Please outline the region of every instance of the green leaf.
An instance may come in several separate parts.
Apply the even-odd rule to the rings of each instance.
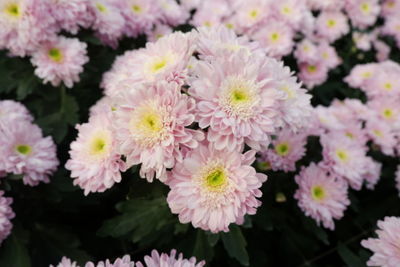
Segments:
[[[354,267],[361,267],[365,266],[365,262],[361,261],[359,257],[346,247],[347,246],[342,243],[339,243],[338,248],[338,252],[343,261],[345,262],[347,266]]]
[[[210,261],[214,256],[214,252],[212,247],[210,245],[207,236],[204,231],[200,230],[197,230],[195,244],[194,243],[193,253],[192,253],[197,259],[202,260]]]
[[[207,232],[208,242],[210,245],[214,247],[218,242],[220,238],[220,235],[218,234],[214,234]]]
[[[62,107],[62,111],[63,117],[68,124],[73,126],[77,123],[79,122],[79,113],[78,115],[79,108],[78,104],[75,98],[72,96],[65,94],[62,99],[62,104],[61,102]]]
[[[37,78],[32,74],[31,73],[29,77],[23,77],[20,81],[17,88],[17,100],[22,100],[26,98],[29,95],[39,86],[39,82]]]
[[[241,231],[240,227],[236,225],[232,225],[229,232],[227,233],[222,233],[221,235],[224,246],[230,257],[234,258],[239,261],[242,265],[249,266],[249,257],[246,248],[247,243]]]
[[[31,265],[29,254],[27,249],[21,240],[17,238],[17,234],[13,233],[7,239],[2,246],[0,252],[0,266],[15,267],[30,267]]]

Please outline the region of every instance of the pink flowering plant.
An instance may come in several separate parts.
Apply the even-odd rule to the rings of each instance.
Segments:
[[[400,160],[400,0],[104,0],[0,0],[0,266],[107,267],[300,266],[371,266],[400,267]]]

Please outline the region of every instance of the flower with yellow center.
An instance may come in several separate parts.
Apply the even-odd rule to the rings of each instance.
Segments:
[[[214,166],[210,169],[208,169],[202,174],[203,182],[203,187],[212,192],[223,192],[228,182],[228,178],[226,172],[226,170],[222,167],[224,166],[220,166],[216,165],[218,166]]]
[[[275,146],[275,150],[277,154],[284,157],[284,156],[288,155],[288,154],[290,151],[290,147],[288,143],[287,142],[283,142],[283,143],[276,144]]]
[[[95,5],[98,10],[99,11],[103,13],[108,11],[107,10],[106,6],[99,2],[97,2],[96,5]]]
[[[62,62],[63,58],[63,55],[61,50],[57,48],[52,48],[48,50],[48,57],[53,61],[57,63],[58,63]]]
[[[176,55],[175,55],[171,53],[168,53],[163,56],[159,56],[155,57],[149,59],[147,63],[145,63],[145,73],[149,78],[152,77],[157,74],[162,72],[163,71],[169,66],[174,63],[176,59]]]
[[[136,14],[141,14],[143,11],[142,7],[139,5],[136,4],[132,5],[132,11]]]
[[[336,21],[332,19],[328,19],[326,23],[326,24],[328,28],[332,28],[336,26]]]
[[[26,156],[30,154],[31,154],[32,150],[32,147],[26,144],[20,144],[15,147],[15,148],[18,153],[22,155]]]
[[[160,107],[158,101],[147,101],[134,110],[130,122],[130,131],[133,139],[139,144],[145,147],[150,147],[160,142],[165,139],[167,133],[167,129],[169,125],[168,111],[164,107]]]
[[[387,108],[382,111],[382,115],[387,119],[391,119],[393,116],[393,110],[389,108]]]
[[[225,111],[231,116],[235,116],[242,119],[246,119],[250,118],[253,114],[253,107],[259,104],[259,97],[257,96],[258,88],[254,81],[244,79],[240,77],[235,76],[231,76],[226,78],[221,87],[221,93],[219,98],[220,104]]]
[[[291,88],[287,85],[282,85],[284,86],[279,87],[279,89],[287,93],[287,95],[288,99],[292,99],[296,97],[297,95],[296,91]]]
[[[372,72],[368,71],[363,72],[361,75],[363,78],[371,78],[372,76]]]
[[[336,155],[339,160],[343,162],[347,162],[349,160],[349,156],[347,151],[343,149],[337,149],[336,151]]]
[[[316,201],[323,201],[326,197],[326,193],[325,189],[322,186],[316,185],[311,188],[311,194],[312,198]]]
[[[87,151],[89,155],[93,158],[100,159],[108,155],[111,149],[112,143],[111,145],[112,139],[110,132],[104,130],[100,130],[98,131],[93,133],[93,134],[90,138],[87,145]]]
[[[392,91],[393,90],[393,86],[391,82],[385,82],[383,86],[386,91]]]
[[[374,135],[381,138],[382,136],[383,138],[383,134],[382,131],[376,129],[372,131]]]
[[[292,14],[292,10],[293,11],[291,7],[290,9],[290,7],[286,5],[282,7],[281,10],[281,14],[288,15]]]
[[[254,20],[258,18],[260,14],[260,11],[257,9],[251,9],[248,14],[249,18]]]
[[[270,38],[271,42],[276,43],[280,40],[280,34],[276,32],[274,32],[270,34]]]
[[[364,14],[368,15],[370,13],[371,9],[371,7],[369,3],[365,2],[363,3],[361,3],[360,8],[360,9]]]
[[[3,12],[10,16],[11,17],[17,18],[21,16],[22,12],[21,13],[21,9],[18,3],[16,2],[11,2],[7,4],[6,4],[3,10]]]
[[[317,70],[317,66],[313,65],[308,65],[307,67],[307,71],[310,73],[315,73]]]

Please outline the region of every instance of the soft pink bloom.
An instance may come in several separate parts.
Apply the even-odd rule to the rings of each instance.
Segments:
[[[354,190],[360,190],[363,183],[363,176],[366,170],[365,167],[367,162],[366,147],[358,142],[356,142],[344,136],[332,133],[332,134],[322,136],[320,140],[323,148],[323,165],[328,171],[332,172],[336,175],[342,177]]]
[[[269,12],[271,12],[268,1],[260,0],[248,0],[246,1],[235,1],[235,5],[231,8],[236,11],[233,16],[233,20],[235,21],[235,25],[237,25],[237,29],[234,30],[238,33],[244,33],[249,30],[256,26],[269,16]]]
[[[71,38],[59,37],[59,38],[49,42],[44,43],[41,47],[32,54],[31,62],[36,67],[35,72],[36,75],[44,80],[44,84],[49,82],[54,86],[59,86],[63,82],[67,87],[71,88],[75,82],[79,82],[80,80],[79,74],[83,71],[83,65],[89,61],[87,54],[87,45],[75,38]]]
[[[8,197],[4,197],[4,191],[0,190],[0,244],[8,237],[11,232],[13,226],[11,222],[11,220],[16,216],[11,208],[11,205],[13,201],[13,199]]]
[[[295,163],[302,158],[305,154],[305,147],[307,140],[307,136],[303,134],[295,134],[288,130],[284,130],[279,132],[277,138],[272,141],[273,148],[269,149],[265,151],[261,152],[262,161],[269,162],[273,171],[282,170],[286,172],[297,170],[296,169]]]
[[[228,17],[228,15],[231,15],[232,11],[228,4],[228,1],[220,0],[215,0],[211,1],[200,1],[196,11],[190,23],[198,28],[205,26],[206,27],[211,28],[216,26],[220,26],[224,17]],[[235,20],[233,23],[236,24]]]
[[[400,266],[400,257],[399,253],[400,247],[400,218],[396,217],[390,217],[386,216],[383,220],[379,220],[377,224],[379,229],[376,232],[377,238],[370,238],[361,241],[361,245],[374,253],[367,263],[368,267],[369,266],[395,267]]]
[[[300,63],[300,72],[298,76],[303,83],[307,86],[307,88],[311,89],[316,86],[320,85],[326,81],[328,77],[328,67],[321,59],[321,61],[313,63]]]
[[[57,28],[54,18],[50,15],[51,13],[49,0],[2,0],[0,3],[0,49],[9,49],[12,55],[24,56],[35,50],[39,46],[41,42],[49,40],[55,37]]]
[[[349,26],[347,21],[347,17],[340,11],[326,11],[320,13],[316,21],[316,28],[317,34],[321,37],[326,38],[329,42],[333,42],[349,32]]]
[[[384,154],[394,156],[394,149],[397,143],[397,141],[390,125],[386,122],[376,117],[367,121],[366,125],[366,129],[369,136],[376,145],[378,145]]]
[[[347,207],[350,203],[347,193],[348,186],[345,182],[334,175],[327,172],[322,168],[313,163],[309,166],[302,169],[295,179],[299,187],[294,196],[294,198],[298,200],[298,204],[305,214],[315,220],[319,226],[321,224],[326,228],[334,230],[334,219],[340,219],[342,218]]]
[[[111,188],[114,184],[121,181],[121,175],[120,171],[125,171],[125,164],[116,150],[117,149],[115,135],[111,128],[111,115],[106,113],[97,113],[89,119],[88,123],[77,125],[78,135],[77,140],[71,143],[70,158],[65,165],[66,169],[71,170],[71,176],[74,180],[74,185],[78,185],[85,190],[85,195],[91,192],[103,192],[107,189]]]
[[[116,110],[116,102],[114,98],[108,96],[104,96],[99,100],[90,108],[89,112],[89,118],[98,114],[105,113],[109,115],[110,116],[112,116],[111,113]]]
[[[168,195],[167,201],[172,213],[179,214],[179,219],[181,223],[187,223],[191,222],[194,227],[209,231],[216,233],[221,231],[228,232],[230,223],[243,224],[245,214],[252,215],[256,213],[256,208],[262,204],[257,198],[261,197],[262,193],[259,188],[267,178],[265,175],[258,173],[251,165],[255,159],[255,151],[249,151],[244,154],[236,151],[220,150],[216,150],[210,144],[205,143],[200,145],[198,148],[188,152],[183,161],[178,163],[169,175],[167,184],[169,185],[171,190]]]
[[[321,42],[318,47],[322,63],[328,67],[329,69],[333,69],[335,68],[342,63],[342,59],[338,56],[336,51],[334,47],[325,42]]]
[[[66,257],[62,257],[62,258],[61,262],[54,266],[52,265],[49,266],[51,267],[79,267],[76,262],[71,261],[70,259]]]
[[[371,34],[354,31],[352,34],[352,38],[355,45],[358,49],[365,51],[367,51],[371,49],[372,36],[370,35]]]
[[[304,0],[283,0],[279,1],[270,1],[271,11],[271,15],[275,16],[278,20],[286,23],[290,25],[294,30],[299,30],[302,23],[307,12],[306,4]],[[268,21],[267,22],[268,25]]]
[[[351,21],[352,25],[361,29],[364,29],[371,25],[375,23],[380,12],[380,6],[378,0],[346,0],[345,10]]]
[[[118,41],[122,38],[123,32],[125,28],[125,20],[121,13],[121,11],[117,4],[119,1],[95,0],[91,0],[88,7],[89,11],[88,15],[93,17],[93,21],[91,27],[96,33],[97,36],[106,44],[112,47],[116,47],[118,45]]]
[[[201,267],[205,265],[205,261],[203,261],[196,263],[196,258],[194,257],[189,258],[191,259],[184,259],[182,253],[176,255],[176,250],[172,249],[170,255],[169,255],[165,253],[159,253],[158,251],[154,250],[151,252],[151,256],[145,256],[144,259],[145,264],[144,266],[141,262],[137,262],[136,265],[138,267],[174,267]]]
[[[26,107],[22,104],[18,102],[11,100],[1,100],[0,103],[0,124],[5,123],[12,123],[15,121],[23,121],[30,122],[34,121],[32,116]]]
[[[375,186],[378,182],[380,178],[382,166],[382,163],[375,161],[372,158],[368,157],[367,158],[366,171],[363,178],[365,180],[367,189],[373,190]]]
[[[14,121],[6,124],[0,124],[0,153],[3,157],[0,157],[0,169],[10,173],[19,174],[23,174],[23,183],[31,186],[35,186],[41,182],[49,182],[49,176],[55,172],[59,163],[57,159],[56,151],[56,147],[51,137],[43,137],[41,129],[37,126],[25,121]]]
[[[292,28],[285,23],[281,21],[275,20],[269,20],[267,24],[260,27],[251,35],[252,39],[259,42],[266,51],[268,55],[276,58],[280,58],[291,53],[294,44],[293,39],[294,34]]]
[[[365,87],[365,85],[369,84],[371,79],[379,72],[378,64],[374,63],[370,63],[366,64],[361,64],[357,65],[353,68],[348,76],[344,78],[344,81],[354,88],[361,88]]]
[[[379,118],[381,120],[387,123],[391,128],[395,130],[399,130],[400,128],[400,111],[399,100],[398,98],[384,97],[380,97],[367,102],[367,106],[372,110],[375,111]]]
[[[400,47],[400,18],[397,16],[391,16],[385,20],[384,26],[382,28],[382,34],[390,35],[394,37],[397,43],[397,46]]]
[[[85,265],[85,267],[135,267],[135,265],[134,261],[131,261],[131,259],[129,255],[126,255],[121,258],[118,258],[113,262],[107,259],[106,261],[101,261],[96,264],[92,262],[87,262]]]
[[[169,26],[164,24],[159,24],[161,23],[157,24],[156,24],[154,28],[147,34],[148,41],[151,42],[155,42],[162,37],[172,33],[173,29]]]
[[[276,127],[280,126],[281,121],[278,115],[282,100],[285,96],[284,90],[278,90],[277,86],[282,81],[277,78],[285,69],[281,63],[271,58],[248,54],[246,50],[240,50],[229,57],[217,57],[209,61],[202,61],[197,63],[193,71],[193,76],[190,83],[189,94],[196,98],[196,119],[202,129],[209,127],[208,141],[212,142],[217,149],[239,149],[245,144],[257,150],[269,144],[269,134],[274,133]]]
[[[377,51],[376,56],[376,57],[379,62],[383,61],[388,60],[391,50],[390,46],[388,45],[384,42],[379,40],[375,40],[374,42],[373,40],[373,45],[376,51]]]
[[[58,27],[71,33],[76,34],[80,27],[87,27],[90,25],[92,17],[88,15],[88,10],[89,0],[50,0],[49,4],[51,9],[51,14],[57,22]]]
[[[317,0],[306,0],[308,7],[314,10],[338,10],[342,9],[345,3],[345,0],[327,0],[323,1]]]
[[[194,114],[195,104],[194,100],[185,95],[180,93],[180,87],[173,83],[169,83],[163,82],[156,85],[148,85],[136,86],[121,93],[115,113],[114,122],[114,127],[118,143],[118,149],[121,154],[125,155],[128,167],[135,165],[141,164],[140,176],[151,182],[154,176],[162,181],[166,181],[166,168],[173,168],[176,163],[182,161],[182,154],[181,147],[196,148],[198,144],[204,137],[202,132],[186,128],[194,122]]]
[[[190,16],[190,15],[189,11],[180,5],[178,4],[176,0],[158,0],[160,6],[161,12],[161,20],[168,24],[169,25],[173,26],[177,26],[186,22]]]
[[[303,39],[302,41],[298,43],[296,49],[294,53],[294,55],[298,62],[302,63],[304,62],[309,63],[313,63],[318,61],[319,60],[318,51],[318,46],[308,39]]]

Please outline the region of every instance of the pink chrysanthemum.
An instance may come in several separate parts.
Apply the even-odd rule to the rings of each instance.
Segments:
[[[274,133],[276,129],[282,122],[278,116],[282,101],[285,96],[285,91],[276,89],[281,80],[277,79],[281,72],[285,71],[283,65],[274,59],[261,57],[254,55],[249,55],[246,50],[240,50],[229,57],[216,57],[209,61],[198,62],[194,68],[189,92],[196,100],[197,104],[196,117],[201,129],[209,128],[208,140],[214,144],[217,149],[238,149],[245,144],[257,150],[268,147],[269,142],[269,134]]]
[[[194,117],[193,113],[195,106],[194,100],[185,95],[180,93],[180,87],[173,83],[162,82],[155,85],[147,85],[137,86],[121,93],[115,113],[114,124],[120,154],[125,155],[128,167],[134,165],[141,164],[140,176],[151,182],[154,176],[162,181],[166,180],[166,169],[174,167],[174,165],[182,160],[182,156],[181,147],[196,148],[198,144],[205,136],[202,132],[186,128],[194,122]]]
[[[135,267],[135,264],[131,259],[129,255],[126,255],[121,258],[117,258],[113,263],[109,260],[107,259],[105,262],[101,261],[96,264],[89,262],[85,264],[85,267]]]
[[[282,132],[278,133],[278,137],[272,141],[273,148],[268,150],[261,153],[262,160],[269,163],[271,167],[274,171],[282,170],[286,172],[293,171],[297,170],[296,169],[295,163],[305,155],[306,136],[303,134],[295,134],[288,130],[283,130]]]
[[[111,128],[111,123],[110,114],[104,113],[98,113],[91,117],[88,123],[76,126],[78,132],[78,136],[77,140],[71,143],[70,157],[65,166],[71,173],[71,177],[74,178],[74,184],[79,186],[85,190],[85,195],[91,192],[102,192],[111,187],[113,184],[121,181],[121,175],[120,171],[125,171],[125,164],[121,159],[121,155],[116,152],[116,142],[114,134]]]
[[[377,224],[379,229],[376,232],[378,238],[371,238],[364,240],[362,240],[361,245],[366,248],[372,251],[373,253],[372,257],[368,260],[367,265],[370,266],[395,267],[400,266],[400,257],[399,253],[400,247],[400,218],[396,217],[385,217],[383,221],[379,220]]]
[[[13,226],[11,222],[11,220],[16,216],[11,208],[11,205],[13,201],[12,198],[6,197],[4,197],[4,191],[0,190],[0,245],[9,235]]]
[[[122,37],[125,25],[125,20],[121,13],[120,8],[116,5],[117,1],[97,0],[91,0],[88,7],[89,11],[88,15],[93,17],[93,21],[91,27],[96,31],[96,35],[106,44],[112,47],[116,47],[119,41]]]
[[[49,40],[55,37],[57,29],[55,21],[50,12],[50,3],[45,0],[2,0],[0,3],[0,49],[5,48],[9,49],[12,54],[19,56],[24,56],[35,50],[39,46],[41,42]]]
[[[367,105],[371,110],[375,111],[379,118],[380,119],[387,123],[392,129],[396,129],[399,130],[400,128],[400,113],[399,98],[381,97],[368,101]]]
[[[54,266],[52,265],[49,266],[51,267],[79,267],[76,262],[71,261],[70,259],[66,257],[62,257],[62,258],[61,262]]]
[[[363,183],[363,176],[366,170],[367,157],[366,156],[366,148],[358,142],[355,142],[345,136],[334,134],[322,136],[320,140],[323,148],[323,165],[329,170],[345,179],[353,189],[360,190]]]
[[[373,141],[375,144],[379,146],[381,150],[384,154],[394,156],[394,149],[397,142],[397,141],[393,132],[390,126],[387,122],[380,120],[377,118],[372,118],[366,122],[366,129],[369,136]]]
[[[0,124],[3,123],[8,123],[6,122],[12,123],[15,121],[21,121],[32,122],[33,118],[28,110],[25,106],[18,102],[11,100],[3,100],[1,101],[0,102]]]
[[[154,28],[150,31],[152,32],[147,33],[147,40],[150,42],[155,42],[161,38],[167,35],[172,33],[173,29],[169,26],[164,24],[156,24]]]
[[[73,34],[77,33],[80,27],[89,27],[92,18],[88,14],[88,0],[50,0],[51,15],[53,16],[57,23],[58,27],[69,32]]]
[[[322,63],[328,67],[328,69],[332,69],[335,68],[342,63],[342,59],[338,56],[336,51],[334,47],[325,42],[321,42],[318,47],[319,53],[321,57],[322,61]]]
[[[35,72],[36,75],[44,80],[44,83],[50,82],[54,86],[58,86],[62,81],[67,87],[71,88],[74,82],[79,82],[79,75],[83,70],[83,65],[88,62],[87,52],[86,50],[87,46],[86,43],[80,42],[78,39],[72,38],[59,37],[57,40],[45,43],[36,51],[32,55],[31,63],[36,67]]]
[[[370,50],[371,48],[371,43],[372,39],[373,39],[371,35],[367,33],[358,32],[354,31],[352,34],[352,39],[356,47],[361,50],[366,51]]]
[[[160,7],[161,11],[161,20],[168,24],[168,25],[177,26],[181,24],[185,24],[185,23],[190,16],[190,13],[183,7],[176,2],[178,1],[172,0],[159,0]]]
[[[210,145],[206,143],[201,145],[196,149],[188,152],[182,162],[178,163],[169,175],[167,184],[169,185],[171,190],[168,195],[167,200],[172,213],[179,214],[179,219],[181,223],[187,223],[191,222],[193,226],[216,233],[222,231],[228,232],[230,223],[243,224],[245,214],[256,214],[256,208],[262,204],[258,199],[262,194],[259,188],[267,177],[264,175],[256,172],[254,168],[250,166],[255,161],[255,151],[250,151],[243,154],[236,151],[220,150],[216,150]]]
[[[298,75],[301,81],[310,89],[311,89],[316,86],[320,85],[326,81],[328,77],[328,66],[324,64],[324,61],[318,61],[320,62],[310,63],[301,63],[299,67],[300,68],[300,72]]]
[[[348,76],[344,78],[344,81],[350,85],[351,87],[358,88],[364,88],[366,84],[369,84],[370,80],[379,72],[378,69],[378,64],[374,63],[371,63],[367,64],[363,64],[357,65],[353,68]]]
[[[176,255],[176,250],[171,250],[170,256],[169,254],[163,253],[159,254],[156,250],[152,250],[151,256],[145,256],[144,259],[145,264],[144,266],[141,262],[137,262],[136,265],[138,267],[159,267],[163,266],[168,267],[201,267],[205,265],[205,262],[203,261],[196,263],[196,258],[194,257],[189,258],[191,259],[184,259],[182,253],[178,255]]]
[[[367,189],[373,190],[375,186],[378,182],[380,178],[381,173],[382,165],[381,163],[373,160],[372,158],[368,157],[366,159],[367,161],[366,166],[366,170],[364,175],[363,178],[365,180]]]
[[[318,17],[316,21],[316,27],[317,33],[320,37],[325,38],[330,42],[332,42],[338,39],[349,32],[349,26],[347,20],[347,18],[342,12],[337,11],[333,12],[321,12]]]
[[[363,29],[375,23],[380,12],[380,6],[378,0],[348,0],[346,2],[345,9],[347,14],[352,22],[353,26]]]
[[[272,10],[271,14],[281,21],[287,23],[294,29],[299,30],[302,23],[304,19],[307,8],[305,4],[305,1],[301,0],[283,0],[281,1],[271,1],[270,4]]]
[[[41,182],[49,182],[49,176],[56,170],[59,163],[56,156],[56,147],[51,137],[43,138],[41,129],[37,126],[25,121],[15,121],[0,126],[0,153],[3,157],[0,157],[0,169],[15,174],[23,174],[23,183],[34,186]]]
[[[285,23],[281,21],[270,19],[267,24],[262,26],[251,35],[252,39],[259,42],[265,49],[268,55],[277,58],[287,55],[291,52],[294,44],[293,39],[294,34],[292,28]]]
[[[269,1],[259,0],[249,0],[247,1],[235,1],[234,3],[235,5],[231,8],[236,11],[233,16],[233,20],[236,26],[238,27],[234,30],[238,33],[244,33],[249,30],[252,29],[260,23],[267,18],[271,11],[269,5],[270,7]]]
[[[339,179],[333,175],[328,173],[323,169],[313,163],[311,165],[301,170],[300,174],[295,177],[296,182],[299,186],[299,187],[294,196],[298,201],[298,204],[305,214],[315,220],[319,226],[321,224],[326,228],[334,230],[334,223],[333,219],[342,219],[345,210],[350,203],[347,194],[347,185],[343,180]]]
[[[318,51],[318,47],[312,42],[308,39],[303,39],[302,41],[298,43],[295,51],[294,54],[298,62],[303,63],[303,62],[312,63],[317,62],[319,59]]]

